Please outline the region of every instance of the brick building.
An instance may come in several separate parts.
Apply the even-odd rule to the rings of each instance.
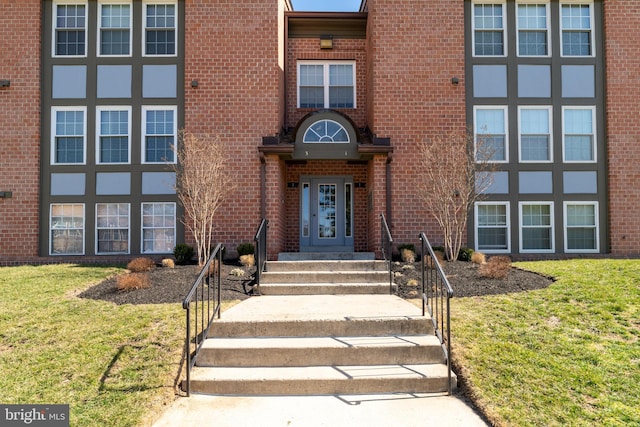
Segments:
[[[634,35],[640,16],[633,0],[364,0],[358,13],[295,12],[288,0],[23,0],[0,0],[0,106],[0,144],[5,155],[0,158],[0,263],[125,259],[142,254],[170,254],[176,243],[193,242],[180,223],[181,211],[173,186],[175,177],[167,162],[175,162],[178,129],[219,137],[229,153],[229,169],[238,185],[219,212],[214,238],[232,250],[240,243],[251,241],[262,216],[269,219],[269,252],[326,251],[375,251],[379,244],[381,212],[388,218],[396,243],[414,242],[423,230],[435,244],[442,240],[439,229],[419,197],[417,146],[425,141],[468,129],[493,146],[494,183],[470,214],[466,245],[484,252],[534,257],[585,254],[637,255],[640,251],[640,196],[639,95],[640,42]]]

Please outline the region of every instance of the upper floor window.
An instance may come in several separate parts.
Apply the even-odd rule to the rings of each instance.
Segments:
[[[349,143],[349,135],[345,128],[340,124],[332,120],[320,120],[309,127],[306,131],[303,138],[303,143],[313,143],[317,142],[324,143]]]
[[[176,53],[176,5],[174,2],[168,3],[155,1],[144,4],[144,54],[148,56],[174,56]]]
[[[474,107],[474,136],[476,155],[477,161],[505,162],[508,160],[507,127],[507,107],[482,107]]]
[[[593,37],[592,30],[593,26],[592,15],[592,3],[584,3],[569,2],[561,4],[561,47],[563,56],[593,56],[594,52],[593,47]]]
[[[98,19],[99,23],[98,40],[98,47],[99,55],[106,56],[131,56],[131,5],[128,3],[101,3],[99,7],[99,14]]]
[[[298,63],[298,108],[356,108],[355,95],[355,63],[351,61],[325,62],[310,61]]]
[[[54,3],[54,18],[53,29],[54,33],[53,42],[53,48],[54,56],[86,56],[86,21],[87,7],[85,3],[61,3]]]
[[[548,3],[544,4],[539,4],[519,3],[517,6],[517,18],[518,56],[549,56],[549,37],[548,32],[549,12]]]
[[[596,162],[595,123],[594,119],[595,107],[563,107],[563,154],[565,162]]]
[[[130,142],[131,125],[130,127],[131,107],[98,107],[97,114],[97,119],[98,123],[96,127],[97,134],[96,137],[97,148],[96,152],[97,156],[97,163],[104,164],[129,163]]]
[[[500,2],[488,3],[475,2],[472,6],[472,11],[473,35],[474,39],[473,46],[473,52],[474,56],[503,56],[506,54],[505,37],[505,4]]]
[[[520,162],[548,162],[552,161],[551,107],[535,107],[519,107],[519,135],[520,157]]]
[[[177,111],[175,107],[160,106],[156,107],[143,107],[143,139],[143,163],[174,163],[176,158],[176,150],[177,128],[176,119]]]
[[[85,164],[86,133],[86,107],[52,107],[51,132],[51,164]]]

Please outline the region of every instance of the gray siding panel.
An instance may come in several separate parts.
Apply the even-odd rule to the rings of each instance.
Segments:
[[[63,196],[78,195],[82,196],[85,195],[86,178],[84,173],[51,173],[51,183],[50,194],[53,196]]]
[[[177,90],[177,65],[143,65],[143,98],[175,98]]]
[[[551,98],[551,67],[548,65],[518,65],[518,97],[523,98]]]
[[[563,189],[565,194],[597,194],[597,171],[565,171],[563,174]]]
[[[131,98],[132,94],[132,65],[99,65],[97,68],[97,98]]]
[[[544,171],[540,172],[519,172],[519,194],[551,194],[553,191],[553,187],[552,172],[548,171]]]
[[[131,192],[131,174],[128,172],[115,172],[113,173],[96,173],[96,195],[129,195]]]
[[[578,98],[593,98],[595,95],[595,73],[593,65],[562,65],[562,97],[565,98],[571,97]]]
[[[489,97],[487,98],[507,97],[507,67],[504,65],[473,65],[473,85],[474,97],[479,98]]]
[[[143,172],[142,177],[142,194],[147,195],[176,194],[175,189],[176,177],[174,172]]]
[[[87,76],[87,67],[84,65],[75,65],[73,66],[53,66],[52,98],[57,99],[82,99],[86,98]]]

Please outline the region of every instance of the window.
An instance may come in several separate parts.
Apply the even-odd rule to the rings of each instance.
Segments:
[[[320,120],[309,126],[303,137],[303,143],[349,143],[349,136],[345,128],[340,124],[332,120]]]
[[[86,56],[86,20],[87,8],[86,3],[54,3],[53,22],[54,35],[53,40],[53,48],[54,56]]]
[[[518,56],[549,56],[548,15],[548,3],[544,4],[530,4],[517,4],[517,18]]]
[[[176,118],[177,111],[175,107],[143,107],[143,132],[144,136],[143,153],[143,158],[145,163],[174,163],[175,161],[177,131]]]
[[[131,5],[127,3],[103,4],[99,5],[99,16],[98,47],[99,55],[106,56],[131,56]]]
[[[584,4],[577,4],[572,2],[568,4],[561,4],[561,47],[563,56],[593,56],[592,25],[592,3]]]
[[[474,3],[472,6],[473,15],[472,19],[474,40],[473,44],[474,50],[474,56],[503,56],[506,54],[505,37],[505,3],[488,4],[482,3]]]
[[[129,253],[129,229],[130,207],[129,203],[97,203],[96,208],[96,253],[101,254],[109,254],[118,253],[125,254]]]
[[[507,107],[474,107],[474,129],[476,157],[478,161],[506,162],[508,159],[507,130],[506,132],[507,114]]]
[[[84,255],[84,204],[52,204],[50,208],[50,255]]]
[[[595,107],[563,107],[563,154],[565,162],[596,162],[595,137],[595,123],[594,119]]]
[[[520,203],[520,252],[554,252],[553,209],[553,203],[530,203]]]
[[[169,3],[156,2],[152,3],[145,3],[144,8],[144,54],[150,56],[172,56],[176,55],[176,4],[173,2]]]
[[[142,203],[142,253],[171,253],[175,247],[176,219],[176,207],[175,203]]]
[[[509,217],[509,203],[505,202],[491,203],[493,202],[480,202],[475,204],[476,242],[476,249],[491,252],[508,252],[510,248],[509,227],[510,220]]]
[[[328,63],[310,62],[303,62],[298,64],[298,108],[356,108],[355,97],[355,62],[332,62]]]
[[[564,207],[565,229],[565,252],[598,252],[599,248],[598,225],[598,202],[565,202]]]
[[[548,162],[552,161],[552,138],[550,129],[552,129],[551,120],[551,107],[519,107],[519,130],[520,162]]]
[[[52,107],[52,119],[51,164],[85,164],[86,131],[86,109],[83,107]]]
[[[131,129],[130,125],[131,109],[128,107],[124,108],[116,108],[98,107],[97,112],[97,118],[98,122],[96,139],[97,143],[97,163],[105,164],[124,163],[129,163],[130,142],[130,135]]]

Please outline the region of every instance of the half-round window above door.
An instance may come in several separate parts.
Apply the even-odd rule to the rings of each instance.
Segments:
[[[349,135],[346,129],[338,122],[332,120],[324,119],[316,122],[309,127],[304,134],[303,139],[303,143],[349,143],[350,141]]]

